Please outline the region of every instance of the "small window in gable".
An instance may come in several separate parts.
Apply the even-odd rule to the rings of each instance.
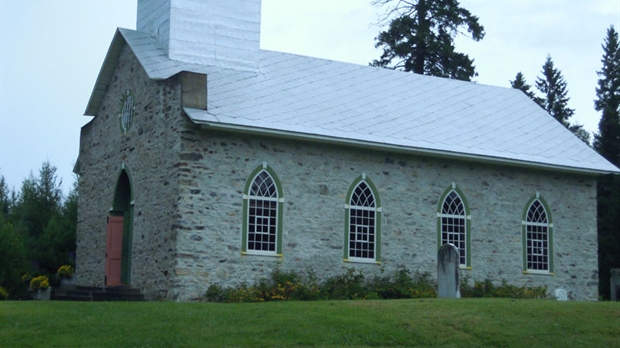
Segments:
[[[119,114],[121,130],[123,134],[127,133],[133,123],[134,117],[134,97],[131,91],[128,90],[125,97],[123,98],[120,115]]]
[[[527,208],[523,223],[524,253],[524,271],[543,272],[547,273],[552,272],[552,225],[545,205],[538,194],[531,202]]]
[[[470,224],[466,202],[457,188],[454,183],[446,192],[443,196],[438,214],[438,238],[439,246],[449,243],[454,245],[458,249],[460,258],[459,262],[462,267],[471,267],[470,246]]]
[[[345,237],[346,248],[345,255],[345,260],[349,261],[366,262],[376,262],[380,261],[380,219],[381,209],[378,205],[378,198],[373,190],[372,185],[368,179],[364,175],[355,182],[349,192],[346,206],[346,223],[347,229]]]
[[[244,196],[244,217],[243,240],[242,252],[251,254],[281,255],[281,247],[282,201],[281,192],[274,173],[265,165],[259,170],[254,171],[246,184],[246,193]]]

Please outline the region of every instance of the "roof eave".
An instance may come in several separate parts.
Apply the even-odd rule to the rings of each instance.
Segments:
[[[108,87],[110,81],[118,63],[122,49],[126,43],[124,38],[119,29],[117,29],[111,44],[109,48],[99,73],[88,103],[84,115],[87,116],[95,116],[101,104]]]
[[[473,162],[525,168],[582,175],[620,174],[620,171],[609,171],[585,168],[565,166],[496,157],[455,152],[403,146],[381,143],[303,133],[265,128],[260,128],[254,127],[197,120],[190,118],[194,123],[203,127],[217,130],[247,134],[262,135],[270,136],[287,139],[305,140],[328,144],[346,145],[355,147],[410,154],[438,158],[442,158],[463,160]]]

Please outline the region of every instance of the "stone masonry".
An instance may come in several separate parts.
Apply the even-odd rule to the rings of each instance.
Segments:
[[[121,55],[113,79],[97,116],[82,129],[78,168],[80,193],[79,198],[77,248],[77,269],[78,285],[104,286],[106,233],[106,219],[113,201],[117,180],[124,164],[130,178],[134,205],[131,285],[141,288],[150,299],[165,297],[170,286],[175,262],[175,214],[178,195],[177,155],[181,146],[179,130],[184,120],[180,118],[180,94],[177,79],[173,78],[166,81],[153,81],[149,79],[127,45]],[[135,101],[135,112],[133,124],[126,134],[122,134],[119,117],[122,99],[129,89],[133,94]]]
[[[574,300],[596,300],[598,296],[595,177],[420,156],[254,135],[218,132],[195,125],[183,114],[181,103],[181,78],[176,76],[164,81],[153,81],[148,78],[129,49],[125,47],[99,113],[82,131],[78,169],[80,176],[77,271],[79,285],[103,286],[105,262],[106,220],[122,165],[128,168],[133,192],[134,210],[131,285],[140,288],[150,300],[160,298],[182,301],[200,298],[211,284],[232,286],[266,277],[277,265],[285,270],[313,271],[320,276],[339,275],[348,268],[357,268],[370,275],[384,270],[390,272],[400,267],[435,274],[437,249],[437,211],[440,197],[453,183],[462,191],[470,209],[472,268],[462,270],[462,275],[478,281],[488,277],[497,281],[504,279],[515,285],[547,285],[550,292],[557,288],[564,288]],[[284,197],[282,257],[242,255],[242,193],[249,174],[264,162],[273,169],[281,182]],[[382,203],[381,264],[343,263],[346,194],[352,182],[364,172],[376,187]],[[554,271],[553,275],[523,274],[522,221],[526,204],[537,193],[547,201],[553,223]],[[136,103],[134,124],[125,136],[120,130],[118,115],[123,95],[128,89],[134,94]]]
[[[369,274],[405,267],[413,271],[436,273],[438,199],[453,182],[463,191],[470,208],[472,270],[463,270],[463,275],[479,280],[489,277],[498,281],[504,278],[514,285],[547,285],[550,291],[558,287],[565,288],[574,299],[595,300],[597,296],[596,186],[594,178],[414,156],[287,140],[213,133],[196,127],[183,133],[184,154],[189,160],[181,163],[179,214],[181,218],[177,244],[178,256],[172,297],[184,300],[197,297],[212,283],[231,286],[265,277],[277,265],[286,270],[313,270],[320,275],[329,276],[342,273],[346,268],[355,267]],[[248,175],[264,161],[275,171],[281,181],[284,199],[283,258],[241,255],[242,193]],[[344,206],[349,185],[364,172],[379,190],[383,212],[381,231],[382,265],[343,263],[343,252],[345,231]],[[526,203],[538,192],[549,203],[554,226],[555,275],[523,274],[522,237],[522,221]]]

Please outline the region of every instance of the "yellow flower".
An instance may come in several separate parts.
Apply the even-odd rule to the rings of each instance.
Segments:
[[[49,279],[45,276],[40,276],[33,278],[30,282],[30,287],[32,290],[36,290],[40,289],[44,290],[48,288],[50,286],[49,283]]]
[[[69,265],[63,265],[58,269],[58,273],[61,277],[66,278],[70,278],[72,277],[74,273],[74,268]]]

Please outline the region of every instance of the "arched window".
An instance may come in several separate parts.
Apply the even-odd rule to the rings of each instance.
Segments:
[[[242,252],[250,254],[279,255],[282,253],[282,240],[281,236],[282,220],[282,207],[283,203],[282,192],[277,178],[271,169],[265,163],[263,166],[256,169],[250,176],[247,182],[244,197],[243,243]]]
[[[524,263],[524,271],[543,272],[552,272],[552,227],[550,216],[543,200],[537,192],[536,197],[530,200],[527,206],[524,218],[523,225]]]
[[[380,220],[381,210],[378,197],[369,179],[364,174],[353,183],[349,190],[347,197],[346,209],[345,260],[349,261],[366,262],[376,262],[380,261]]]
[[[462,194],[454,183],[452,186],[446,190],[441,199],[438,214],[438,247],[444,244],[450,243],[456,246],[459,252],[460,260],[459,264],[463,267],[471,267],[470,246],[470,224],[467,206]]]

